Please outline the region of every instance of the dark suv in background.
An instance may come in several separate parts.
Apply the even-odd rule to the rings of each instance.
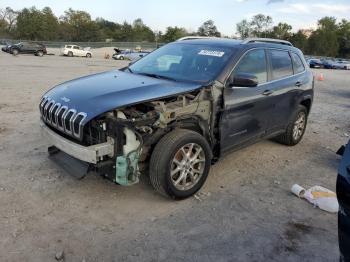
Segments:
[[[39,106],[41,114],[41,126],[44,134],[50,141],[49,153],[65,167],[73,173],[83,175],[92,168],[120,185],[131,185],[138,182],[140,173],[148,168],[151,184],[159,193],[177,199],[183,199],[196,193],[205,182],[212,164],[225,154],[263,139],[272,138],[285,145],[292,146],[300,142],[304,134],[313,99],[313,77],[301,51],[286,41],[270,39],[258,39],[238,40],[214,38],[195,39],[191,37],[165,45],[125,68],[84,77],[61,84],[48,91],[43,97]]]
[[[350,139],[348,144],[339,149],[338,154],[342,155],[342,159],[339,166],[338,170],[337,185],[337,196],[339,204],[338,221],[338,228],[339,244],[341,256],[340,262],[350,262],[350,207]]]
[[[8,51],[10,53],[14,55],[23,54],[33,54],[37,56],[42,56],[46,54],[47,54],[47,52],[46,48],[43,44],[32,42],[20,42],[20,43],[9,46]]]

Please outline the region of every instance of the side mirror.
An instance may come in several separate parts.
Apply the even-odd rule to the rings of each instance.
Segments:
[[[239,74],[235,75],[233,79],[231,80],[230,87],[256,87],[258,84],[258,80],[256,76],[251,74],[245,73],[237,73]]]

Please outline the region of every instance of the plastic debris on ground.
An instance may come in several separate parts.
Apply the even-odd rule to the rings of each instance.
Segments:
[[[293,185],[291,189],[292,193],[299,197],[299,198],[303,198],[315,206],[320,208],[322,210],[332,213],[337,213],[339,209],[339,205],[337,200],[336,193],[321,186],[314,186],[306,190],[306,189],[296,184],[294,185]]]

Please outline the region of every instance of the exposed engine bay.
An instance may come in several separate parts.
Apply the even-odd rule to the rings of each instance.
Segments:
[[[106,113],[91,121],[84,128],[84,136],[83,143],[87,146],[104,143],[108,140],[114,140],[114,153],[113,157],[107,156],[103,156],[95,166],[98,172],[104,175],[115,182],[122,185],[131,185],[138,182],[140,173],[146,165],[153,147],[166,133],[176,128],[185,128],[192,129],[199,132],[210,141],[214,139],[213,124],[216,120],[213,116],[213,104],[217,104],[219,94],[215,94],[213,86],[187,94],[184,94],[173,97],[138,104],[114,110]]]

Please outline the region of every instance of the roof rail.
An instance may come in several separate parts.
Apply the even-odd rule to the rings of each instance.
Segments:
[[[198,36],[188,36],[180,38],[177,40],[176,41],[194,40],[197,39],[211,39],[216,38],[218,37],[214,37]]]
[[[242,44],[246,44],[255,42],[272,43],[285,45],[289,46],[293,46],[291,42],[284,40],[268,38],[248,38],[244,40],[243,40]]]

